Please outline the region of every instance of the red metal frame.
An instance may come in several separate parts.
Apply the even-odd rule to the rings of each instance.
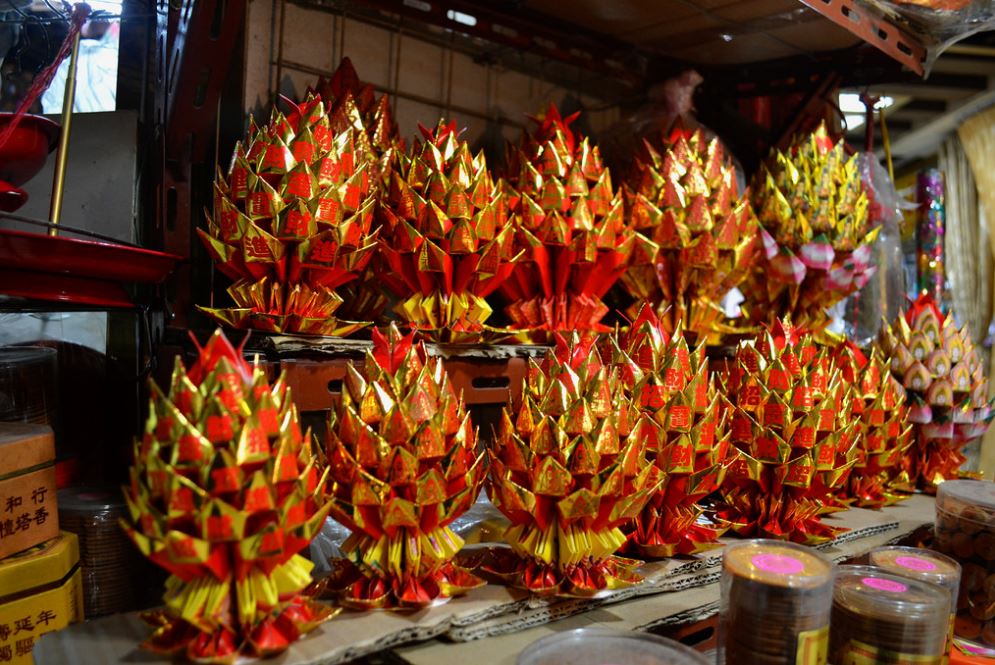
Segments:
[[[924,74],[924,66],[926,55],[925,47],[903,30],[872,14],[852,0],[799,0],[805,5],[874,46],[921,76]]]

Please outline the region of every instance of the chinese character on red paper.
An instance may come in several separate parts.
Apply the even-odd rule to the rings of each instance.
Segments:
[[[47,491],[47,487],[42,486],[33,490],[32,495],[32,502],[36,505],[44,503]]]
[[[259,217],[268,217],[272,215],[271,202],[266,192],[255,192],[249,196],[249,210],[250,214]]]
[[[245,248],[246,252],[250,258],[261,259],[268,259],[271,255],[268,243],[267,244],[266,239],[260,236],[245,239]]]
[[[288,213],[284,227],[284,235],[305,236],[308,234],[308,224],[310,220],[310,216],[306,214],[302,214],[299,210],[292,210]]]
[[[317,240],[312,243],[310,254],[310,259],[315,262],[326,263],[332,262],[335,258],[337,247],[335,242],[330,240]]]
[[[742,391],[739,401],[741,406],[745,408],[755,407],[759,405],[761,400],[761,393],[759,385],[748,385]]]
[[[690,415],[691,417],[690,407],[675,405],[670,410],[670,426],[676,429],[681,429],[690,427]]]
[[[332,198],[320,198],[317,210],[317,220],[333,223],[337,222],[340,202]]]
[[[786,481],[798,484],[799,483],[803,483],[808,481],[811,470],[811,466],[807,465],[797,465],[790,468]]]
[[[768,376],[768,385],[771,389],[778,390],[787,390],[789,387],[789,382],[787,373],[785,370],[777,369],[771,369]]]
[[[803,447],[807,448],[812,446],[815,442],[815,432],[813,428],[809,427],[799,427],[796,431],[792,440],[792,445],[798,447]]]
[[[249,512],[267,509],[271,506],[270,494],[267,487],[257,487],[250,490],[246,493],[244,504],[244,509]]]
[[[691,445],[684,446],[676,445],[672,449],[670,463],[672,467],[684,467],[690,464],[691,460]]]
[[[7,498],[5,512],[14,512],[16,508],[20,507],[22,504],[22,498],[19,496],[11,496]]]
[[[12,519],[6,519],[4,520],[0,520],[0,539],[14,535],[15,529],[15,525]]]
[[[322,180],[327,181],[337,181],[341,168],[340,164],[332,159],[331,157],[326,157],[322,162],[319,169],[319,175]]]
[[[664,386],[670,390],[679,390],[683,387],[682,383],[683,375],[675,368],[669,368],[665,371],[664,378]]]
[[[311,181],[309,175],[303,172],[292,173],[288,182],[286,192],[292,195],[304,198],[308,198],[312,195],[311,188]]]

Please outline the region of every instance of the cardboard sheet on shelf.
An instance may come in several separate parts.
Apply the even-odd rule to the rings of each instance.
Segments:
[[[316,336],[290,335],[277,335],[254,335],[250,346],[269,352],[273,352],[280,356],[293,356],[303,353],[333,356],[362,356],[371,346],[371,342],[363,339],[335,338]],[[430,355],[448,357],[493,359],[505,359],[523,357],[542,357],[550,346],[531,344],[516,344],[512,345],[492,344],[451,344],[426,342]]]
[[[615,591],[591,600],[562,600],[530,598],[523,592],[491,584],[447,603],[416,612],[345,612],[295,644],[275,661],[283,665],[333,665],[404,644],[443,637],[449,640],[476,640],[485,636],[489,662],[514,662],[490,659],[504,652],[502,645],[517,648],[538,639],[543,631],[562,630],[575,623],[601,623],[623,629],[645,629],[677,616],[688,622],[709,616],[717,608],[718,592],[717,578],[721,549],[693,558],[650,563],[641,568],[646,580],[638,586]],[[138,645],[150,633],[134,613],[90,621],[44,637],[35,649],[35,662],[92,665],[114,663],[169,663],[174,661],[142,651]],[[901,505],[878,512],[854,509],[827,518],[851,529],[844,537],[822,548],[835,560],[849,559],[887,542],[896,540],[933,521],[933,498],[917,495]],[[480,655],[481,644],[448,644],[435,640],[426,645],[401,651],[402,657],[414,663],[464,663]],[[435,652],[433,659],[422,659],[418,654]],[[532,628],[555,621],[550,627]]]

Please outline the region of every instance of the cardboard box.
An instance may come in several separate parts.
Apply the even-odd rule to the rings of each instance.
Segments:
[[[33,661],[32,650],[41,635],[60,629],[83,619],[83,604],[81,574],[79,566],[79,547],[76,535],[68,532],[61,532],[54,539],[0,562],[0,663],[13,663],[17,665],[31,665]]]
[[[20,423],[0,423],[0,559],[55,538],[59,534],[56,492],[55,449],[52,430],[48,426]],[[5,589],[0,585],[0,594]]]

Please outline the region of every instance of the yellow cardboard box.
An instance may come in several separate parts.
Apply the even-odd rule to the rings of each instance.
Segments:
[[[83,619],[83,603],[78,540],[75,534],[62,531],[56,538],[19,554],[0,561],[0,664],[33,665],[32,648],[41,635],[61,628]]]
[[[56,501],[55,450],[52,430],[48,426],[20,423],[0,423],[0,559],[55,538],[59,534]],[[0,595],[5,595],[1,585]]]

